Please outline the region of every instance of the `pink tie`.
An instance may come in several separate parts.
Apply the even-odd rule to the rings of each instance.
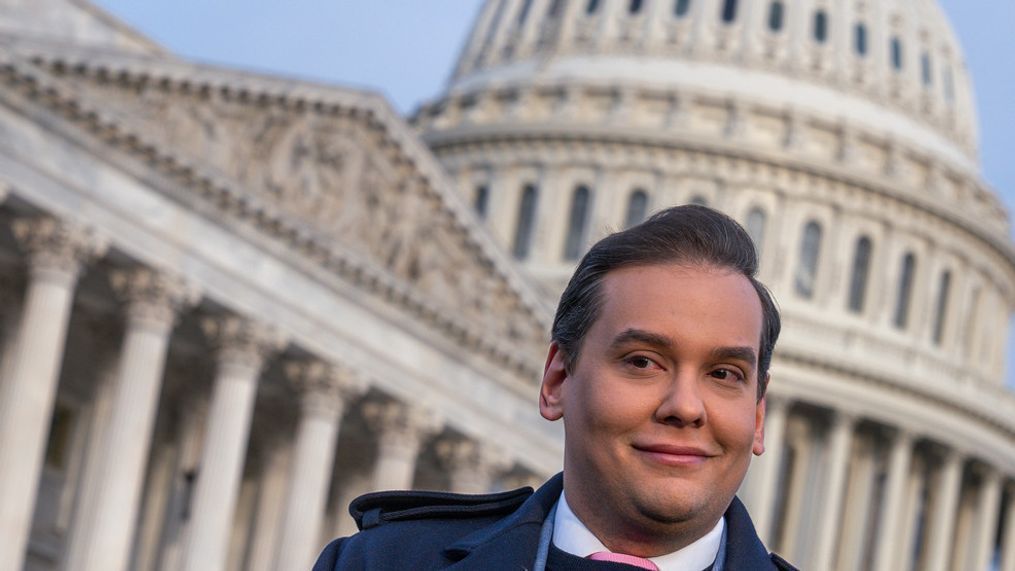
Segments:
[[[604,561],[620,563],[652,571],[659,571],[659,569],[654,563],[647,559],[631,555],[609,552],[596,552],[587,557],[589,560]]]

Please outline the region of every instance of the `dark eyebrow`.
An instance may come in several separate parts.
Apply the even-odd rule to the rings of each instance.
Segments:
[[[738,360],[746,362],[752,366],[756,366],[757,360],[755,350],[750,347],[742,346],[744,347],[718,347],[712,351],[713,359],[718,361],[729,360]]]
[[[629,328],[616,336],[611,343],[611,347],[615,348],[628,343],[634,342],[638,342],[662,348],[671,348],[674,344],[672,340],[668,337],[660,334],[638,329]]]

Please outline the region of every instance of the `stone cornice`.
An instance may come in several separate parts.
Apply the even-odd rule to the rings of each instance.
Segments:
[[[1001,387],[982,387],[963,385],[961,394],[957,391],[950,393],[928,390],[926,386],[919,390],[907,383],[869,368],[862,367],[851,361],[830,356],[827,352],[819,354],[791,346],[782,346],[776,349],[775,366],[780,361],[830,373],[881,388],[904,394],[909,398],[928,403],[963,416],[972,418],[1015,441],[1015,416],[1006,415],[1005,411],[1015,411],[1015,395]],[[886,417],[871,416],[872,420],[889,421]],[[974,401],[982,406],[970,405]]]
[[[458,150],[480,145],[524,145],[532,151],[534,145],[581,144],[633,148],[633,154],[645,154],[654,150],[697,152],[723,160],[744,164],[756,164],[777,171],[813,176],[860,188],[927,213],[944,222],[953,225],[983,243],[1008,263],[1007,273],[1015,282],[1015,248],[1000,231],[984,230],[982,220],[974,218],[944,204],[940,197],[922,195],[915,192],[899,192],[891,179],[858,172],[843,165],[834,165],[775,150],[762,150],[750,145],[719,141],[676,132],[648,132],[638,129],[628,130],[614,126],[564,126],[527,124],[522,126],[468,126],[445,131],[424,133],[424,139],[441,155],[451,155]],[[1001,209],[995,196],[984,191],[990,198],[990,206]],[[1014,285],[1009,294],[1015,295]],[[1015,307],[1015,298],[1009,301]]]
[[[183,158],[132,128],[127,119],[86,99],[39,66],[68,69],[83,66],[84,71],[105,74],[110,80],[167,82],[181,89],[218,89],[238,97],[271,105],[362,116],[372,127],[378,128],[440,198],[443,210],[451,214],[458,229],[481,256],[476,262],[495,271],[530,313],[527,317],[542,331],[549,330],[549,308],[493,241],[454,191],[434,158],[384,100],[377,95],[179,63],[108,55],[99,61],[120,63],[119,67],[77,62],[50,54],[34,55],[32,63],[10,53],[0,55],[0,81],[33,103],[43,107],[110,147],[126,153],[173,184],[187,189],[219,211],[250,224],[264,234],[287,245],[293,251],[432,327],[454,344],[467,346],[529,378],[538,378],[539,374],[531,349],[544,340],[525,340],[531,346],[519,346],[488,334],[479,327],[457,316],[455,309],[438,307],[377,265],[307,231],[303,222],[279,211],[222,174]]]

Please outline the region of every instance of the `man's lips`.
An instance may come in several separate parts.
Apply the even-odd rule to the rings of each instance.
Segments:
[[[690,466],[699,465],[715,455],[699,447],[656,443],[649,444],[634,444],[633,448],[648,458],[665,465],[676,466]]]

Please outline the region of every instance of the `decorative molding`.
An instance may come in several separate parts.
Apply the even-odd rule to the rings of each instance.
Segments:
[[[250,319],[232,315],[213,317],[207,317],[201,320],[202,329],[216,351],[220,368],[231,369],[237,368],[249,370],[256,376],[267,359],[284,348],[288,340],[286,336],[273,327]]]
[[[114,270],[109,277],[113,289],[126,304],[126,311],[128,322],[131,326],[139,326],[160,331],[170,329],[174,324],[179,311],[198,302],[200,298],[200,292],[180,278],[163,272],[144,267]]]
[[[106,242],[98,238],[88,229],[62,221],[50,216],[45,215],[15,219],[12,224],[12,231],[23,250],[27,253],[30,270],[33,277],[56,281],[62,283],[69,283],[76,280],[83,266],[91,260],[104,254],[107,247]]]
[[[356,372],[344,366],[330,363],[314,358],[286,362],[284,369],[287,377],[300,394],[301,407],[304,413],[317,414],[332,418],[340,417],[350,401],[364,393],[368,387],[366,380]]]
[[[165,150],[164,146],[132,131],[120,113],[114,116],[85,101],[85,94],[45,75],[38,67],[28,67],[11,54],[0,55],[0,80],[35,103],[41,103],[98,137],[101,141],[139,159],[210,204],[278,239],[316,264],[373,293],[382,302],[395,305],[441,332],[451,343],[468,345],[525,378],[537,378],[533,357],[543,351],[551,310],[479,226],[469,209],[451,190],[439,166],[379,97],[305,85],[296,91],[285,81],[168,62],[147,62],[143,69],[128,58],[113,58],[124,66],[114,76],[128,88],[149,84],[195,96],[217,92],[219,97],[242,105],[276,109],[275,116],[306,117],[302,133],[295,122],[285,152],[295,154],[309,135],[319,142],[329,138],[308,134],[309,122],[327,123],[331,117],[347,117],[392,160],[393,169],[383,165],[364,171],[360,197],[381,214],[420,221],[426,211],[433,217],[426,225],[387,227],[364,215],[364,246],[358,254],[335,239],[337,229],[307,228],[307,221],[287,202],[263,188],[255,192],[220,171]],[[59,73],[93,74],[109,82],[112,62],[71,64],[58,55],[36,55],[35,62]],[[427,263],[424,245],[431,239],[453,246],[447,263]],[[386,204],[369,202],[383,193],[371,193],[370,176],[379,177],[396,196]],[[487,284],[470,284],[460,265],[465,261],[485,269],[474,276]],[[318,184],[312,181],[284,186],[291,193],[308,193]],[[337,209],[339,202],[323,209],[302,201],[302,214]],[[340,158],[319,148],[301,156],[317,159]],[[155,81],[151,74],[159,65],[178,72]],[[280,172],[261,181],[284,180],[292,171]],[[446,295],[449,280],[457,287],[458,294]],[[398,203],[397,196],[412,196],[415,202]],[[410,212],[409,206],[425,208],[424,212]]]

